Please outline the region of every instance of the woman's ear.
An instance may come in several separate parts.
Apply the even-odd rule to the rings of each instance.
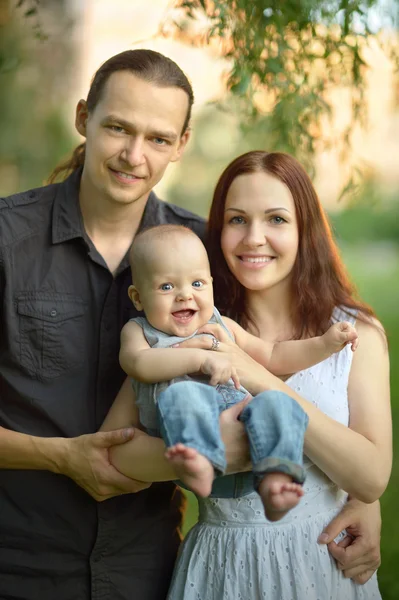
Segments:
[[[130,285],[128,289],[128,294],[130,299],[135,307],[138,311],[142,311],[143,307],[140,300],[139,292],[135,286],[134,285]]]

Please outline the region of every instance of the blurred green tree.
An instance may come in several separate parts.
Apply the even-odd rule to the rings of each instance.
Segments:
[[[42,1],[38,12],[39,0],[24,0],[12,3],[8,0],[0,0],[0,165],[0,195],[5,195],[42,184],[58,160],[68,152],[73,143],[69,127],[64,121],[64,103],[71,80],[71,60],[73,49],[68,38],[69,19],[64,0],[58,0],[51,2],[51,11],[47,10],[50,0]]]
[[[343,135],[343,148],[349,148],[353,123],[367,120],[365,97],[367,65],[364,50],[375,39],[398,66],[399,52],[395,31],[398,24],[399,0],[284,0],[230,0],[177,0],[171,13],[161,28],[163,35],[177,34],[193,44],[217,44],[221,55],[228,60],[227,88],[240,103],[240,113],[247,124],[269,140],[268,147],[293,153],[311,168],[313,154],[326,143],[322,135],[322,119],[331,115],[332,109],[327,92],[338,85],[350,87],[352,94],[352,121]]]

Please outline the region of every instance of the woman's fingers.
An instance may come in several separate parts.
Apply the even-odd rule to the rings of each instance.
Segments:
[[[233,379],[234,385],[237,390],[240,389],[240,384],[239,377],[238,377],[236,369],[234,367],[232,368],[231,377],[232,381]]]
[[[232,339],[224,328],[217,324],[207,324],[199,329],[198,332],[200,334],[208,334],[213,336],[222,342],[227,343],[233,343]]]
[[[208,350],[212,350],[213,342],[216,336],[206,335],[199,335],[184,341],[178,344],[174,344],[172,347],[177,348],[198,348]],[[218,346],[218,352],[222,352],[225,351],[224,345],[221,341]]]

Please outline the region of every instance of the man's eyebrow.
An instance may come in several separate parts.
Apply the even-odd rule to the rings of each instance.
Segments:
[[[279,211],[284,211],[289,213],[290,212],[288,208],[282,207],[274,207],[276,208],[271,208],[264,211],[264,214],[268,214]],[[225,212],[232,211],[237,212],[241,214],[246,214],[246,211],[238,208],[230,207],[225,210]]]
[[[165,131],[155,130],[150,133],[154,137],[158,137],[164,139],[164,138],[169,140],[173,142],[178,138],[177,134],[173,131]]]
[[[101,121],[101,124],[104,124],[108,122],[116,122],[120,125],[127,128],[131,128],[133,127],[132,123],[129,122],[122,118],[118,117],[119,116],[112,114],[108,114],[110,115],[106,115]]]
[[[130,130],[134,129],[134,125],[125,119],[121,118],[116,115],[111,114],[106,116],[102,119],[101,124],[104,124],[110,122],[114,122],[123,127]],[[174,142],[178,137],[175,131],[171,131],[165,130],[164,131],[158,130],[153,130],[150,134],[154,137],[164,138]]]

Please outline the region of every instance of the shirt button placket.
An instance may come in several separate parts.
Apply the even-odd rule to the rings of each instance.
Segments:
[[[98,506],[98,519],[97,538],[90,557],[91,577],[91,583],[92,593],[91,600],[112,600],[110,595],[109,574],[109,565],[107,565],[107,556],[109,553],[109,545],[111,538],[111,532],[112,526],[110,521],[102,515],[106,515],[106,506],[100,503]]]

